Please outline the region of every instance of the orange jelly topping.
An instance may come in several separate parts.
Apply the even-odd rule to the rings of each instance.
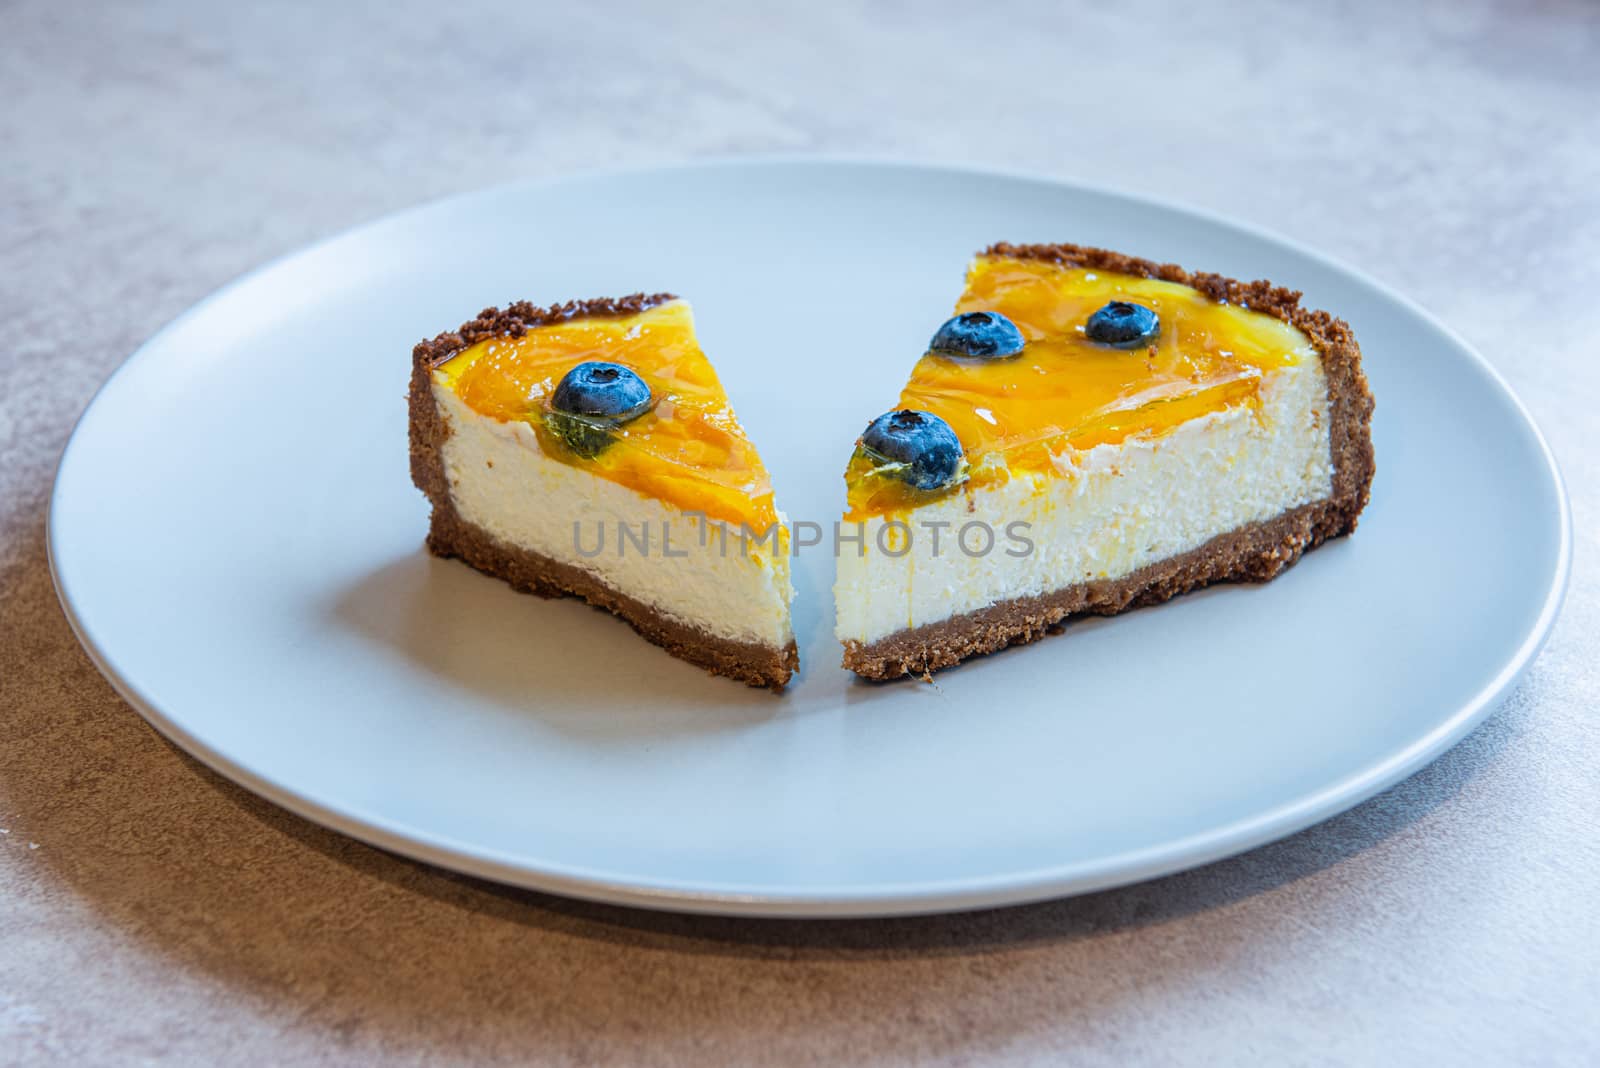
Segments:
[[[1258,406],[1263,375],[1313,357],[1312,343],[1300,330],[1271,316],[1216,302],[1186,285],[1111,272],[1062,267],[1038,260],[980,256],[971,267],[955,313],[995,310],[1016,323],[1027,345],[1014,357],[986,360],[923,355],[896,405],[937,414],[957,433],[970,466],[965,491],[1004,482],[1017,473],[1051,473],[1062,455],[1139,435],[1159,435],[1187,421],[1237,405]],[[874,463],[858,450],[846,472],[849,504],[846,519],[857,520],[907,511],[951,491],[920,492],[893,477],[874,473]],[[1113,299],[1141,304],[1158,313],[1161,330],[1151,346],[1129,351],[1089,341],[1084,330],[1089,316]]]
[[[502,421],[527,422],[546,455],[686,510],[703,512],[712,519],[764,531],[778,518],[768,473],[735,416],[714,370],[696,340],[690,306],[676,299],[632,316],[580,318],[530,329],[521,338],[497,337],[474,344],[440,365],[434,372],[474,412]],[[587,359],[624,364],[641,376],[652,390],[652,410],[616,428],[613,440],[591,460],[576,454],[545,424],[549,398],[567,371]]]

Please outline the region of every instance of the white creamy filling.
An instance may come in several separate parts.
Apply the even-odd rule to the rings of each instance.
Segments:
[[[1080,582],[1120,578],[1146,565],[1196,548],[1214,537],[1332,495],[1327,385],[1319,361],[1273,372],[1263,382],[1260,409],[1238,406],[1185,423],[1168,432],[1058,456],[1056,475],[1022,475],[971,496],[960,492],[901,518],[910,528],[909,551],[896,557],[907,542],[904,532],[875,519],[866,523],[864,556],[849,542],[840,547],[835,593],[838,639],[869,643],[906,629],[937,622],[1011,598],[1049,593]],[[969,555],[954,541],[961,528],[977,521],[994,530],[994,547],[985,555]],[[1030,553],[1006,532],[1008,524],[1031,524],[1022,535],[1033,543]],[[981,528],[968,531],[967,547],[977,553],[986,542]],[[936,553],[928,523],[945,523]]]
[[[783,649],[792,640],[790,562],[786,553],[724,536],[714,521],[708,533],[700,520],[667,503],[545,456],[530,426],[520,422],[502,422],[473,412],[453,391],[436,383],[433,392],[451,432],[441,452],[453,502],[461,517],[501,541],[585,569],[612,588],[690,626],[717,636]],[[639,546],[642,531],[648,547]]]

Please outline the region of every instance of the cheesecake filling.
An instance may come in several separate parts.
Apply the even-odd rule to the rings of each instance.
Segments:
[[[1163,434],[1143,434],[1118,443],[1062,452],[1051,472],[1020,472],[969,493],[954,494],[909,513],[865,518],[862,537],[840,551],[835,594],[838,638],[865,644],[1014,598],[1047,594],[1081,583],[1122,578],[1149,564],[1197,548],[1213,538],[1331,496],[1333,474],[1329,448],[1326,381],[1317,363],[1276,372],[1262,387],[1260,407],[1236,406],[1195,419]],[[993,546],[982,529],[961,540],[961,528],[976,521],[993,531]]]
[[[496,419],[475,412],[448,386],[435,382],[434,397],[451,432],[441,452],[453,504],[461,518],[506,545],[520,547],[588,571],[600,581],[668,617],[711,636],[783,649],[793,640],[789,611],[792,594],[787,532],[777,512],[774,539],[764,542],[732,536],[726,524],[643,494],[614,480],[595,478],[579,466],[552,459],[540,445],[537,432],[525,421]]]

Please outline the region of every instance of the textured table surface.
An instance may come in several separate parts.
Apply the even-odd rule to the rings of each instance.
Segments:
[[[1208,4],[1102,4],[1080,10],[890,2],[770,13],[663,5],[480,8],[476,3],[357,5],[81,5],[0,1],[0,442],[0,1062],[481,1063],[1417,1063],[1439,1050],[1453,1063],[1600,1063],[1600,726],[1600,419],[1600,8],[1573,3],[1310,4],[1227,16]],[[636,913],[509,891],[396,859],[295,819],[220,779],[160,740],[102,681],[69,634],[47,575],[43,524],[54,464],[74,419],[106,373],[174,314],[259,262],[397,207],[514,177],[756,151],[840,151],[1019,167],[1169,196],[1274,229],[1356,264],[1417,299],[1476,344],[1517,388],[1557,450],[1573,497],[1577,558],[1566,610],[1545,652],[1499,714],[1427,770],[1353,811],[1278,844],[1177,877],[1073,900],[941,919],[813,924],[711,920]]]

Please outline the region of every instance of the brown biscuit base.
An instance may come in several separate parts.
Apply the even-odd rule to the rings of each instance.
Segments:
[[[627,621],[639,634],[676,656],[715,673],[780,693],[798,666],[797,648],[793,640],[783,649],[718,637],[671,619],[580,569],[529,550],[503,544],[482,529],[462,519],[452,503],[441,450],[451,431],[432,392],[432,369],[469,345],[492,336],[519,336],[529,327],[583,317],[630,315],[674,298],[662,293],[539,308],[522,302],[503,310],[488,309],[460,329],[415,346],[409,396],[411,474],[414,482],[434,506],[427,548],[440,557],[460,559],[480,571],[508,582],[516,589],[545,596],[576,596]]]
[[[620,318],[636,314],[679,298],[669,293],[646,294],[638,293],[623,297],[575,301],[543,307],[524,301],[514,302],[504,309],[489,307],[455,331],[442,333],[433,339],[421,342],[413,349],[414,365],[425,363],[430,370],[471,345],[492,337],[520,337],[529,329],[561,322],[591,318]]]
[[[798,666],[797,647],[792,640],[785,649],[718,637],[670,618],[595,578],[587,571],[523,548],[505,545],[480,528],[462,519],[449,502],[435,504],[427,546],[432,553],[443,558],[458,558],[481,572],[504,580],[518,590],[548,597],[574,595],[627,621],[641,635],[677,657],[720,675],[780,693]]]
[[[1374,403],[1361,367],[1360,348],[1345,321],[1299,306],[1300,293],[1260,281],[1245,284],[1219,275],[1187,272],[1180,267],[1069,244],[1016,246],[1001,243],[981,255],[1046,261],[1065,266],[1148,277],[1189,285],[1211,298],[1279,318],[1303,331],[1318,349],[1328,383],[1333,484],[1329,499],[1299,507],[1273,519],[1218,536],[1195,550],[1152,564],[1120,579],[1075,584],[1042,596],[1016,598],[936,623],[900,632],[871,643],[845,642],[844,667],[866,678],[883,680],[912,675],[924,676],[970,657],[1033,641],[1056,629],[1069,615],[1110,614],[1163,601],[1214,581],[1268,581],[1325,540],[1352,532],[1368,499],[1375,466],[1369,428]]]

